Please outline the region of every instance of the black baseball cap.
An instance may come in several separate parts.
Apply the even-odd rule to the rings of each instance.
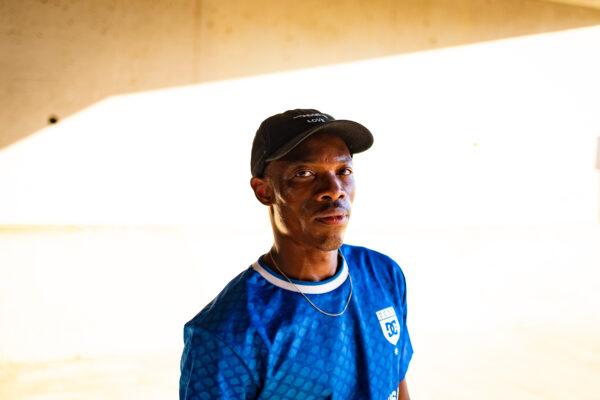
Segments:
[[[325,130],[338,135],[344,140],[351,154],[362,152],[370,148],[373,143],[373,136],[367,128],[356,122],[348,120],[337,120],[330,115],[314,109],[293,109],[270,117],[263,121],[256,132],[253,143],[251,157],[251,170],[252,176],[262,176],[268,162],[282,158],[303,141],[315,133]]]

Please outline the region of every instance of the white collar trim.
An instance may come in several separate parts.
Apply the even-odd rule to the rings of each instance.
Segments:
[[[252,268],[270,283],[283,289],[296,292],[300,291],[305,294],[322,294],[330,292],[336,289],[344,283],[348,276],[348,269],[345,258],[342,255],[342,263],[341,270],[338,275],[338,276],[331,280],[324,283],[317,282],[310,284],[306,284],[298,283],[298,281],[294,281],[295,286],[288,281],[280,278],[261,266],[258,260],[252,264]]]

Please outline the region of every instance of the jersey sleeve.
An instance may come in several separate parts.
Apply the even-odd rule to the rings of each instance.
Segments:
[[[401,282],[400,286],[401,294],[402,324],[402,328],[399,347],[400,353],[399,361],[400,363],[399,369],[400,375],[400,380],[403,380],[406,374],[413,352],[413,350],[407,325],[407,294],[405,277],[400,267],[396,264],[397,268],[400,273]]]
[[[180,392],[180,400],[229,399],[255,399],[257,392],[257,387],[251,372],[242,358],[218,337],[200,327],[193,325],[187,325],[184,329],[184,349],[181,360]]]

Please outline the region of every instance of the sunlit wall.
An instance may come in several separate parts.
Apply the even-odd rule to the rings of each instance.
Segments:
[[[0,152],[0,178],[4,189],[0,217],[3,224],[200,224],[215,226],[239,226],[241,220],[247,230],[264,217],[257,207],[249,208],[253,197],[248,189],[249,151],[254,132],[264,117],[293,107],[316,107],[341,118],[354,118],[372,129],[377,139],[372,152],[357,157],[361,182],[359,204],[391,204],[393,213],[386,207],[358,208],[354,224],[391,227],[415,223],[444,224],[595,222],[598,216],[598,187],[595,167],[599,132],[596,110],[599,96],[597,27],[326,67],[108,98]],[[224,207],[226,214],[213,211],[215,206]]]

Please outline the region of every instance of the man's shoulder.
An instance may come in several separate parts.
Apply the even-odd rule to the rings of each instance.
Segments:
[[[399,268],[398,264],[390,257],[378,251],[365,247],[347,244],[343,244],[340,249],[347,261],[352,262],[352,261],[373,264],[389,266],[393,268]]]
[[[232,328],[231,324],[238,324],[243,323],[247,319],[248,293],[248,282],[252,279],[253,271],[251,268],[247,268],[228,283],[211,302],[206,305],[202,310],[186,323],[186,328],[193,329],[198,329],[210,332],[217,332]]]
[[[405,277],[401,268],[397,262],[389,256],[380,252],[364,247],[344,244],[340,249],[350,267],[354,274],[360,274],[365,276],[365,278],[370,280],[376,277],[380,278],[402,288],[405,286]]]

